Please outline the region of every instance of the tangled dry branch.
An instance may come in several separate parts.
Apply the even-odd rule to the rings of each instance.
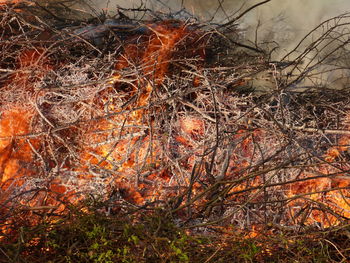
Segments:
[[[349,18],[347,14],[324,22],[303,39],[301,44],[279,62],[269,61],[269,52],[245,46],[238,31],[230,22],[219,26],[198,23],[194,20],[175,19],[170,15],[156,14],[144,9],[142,20],[123,17],[113,19],[99,18],[94,21],[70,21],[52,14],[47,7],[31,6],[41,10],[47,22],[25,11],[19,5],[1,7],[0,76],[1,107],[0,130],[0,163],[2,224],[9,225],[24,214],[47,214],[56,215],[63,212],[68,202],[74,204],[88,195],[99,196],[106,200],[107,213],[119,213],[126,205],[139,209],[151,209],[161,206],[174,217],[179,225],[203,230],[214,224],[234,225],[244,229],[253,226],[299,228],[303,226],[327,227],[346,222],[350,216],[349,189],[349,103],[347,76],[343,75],[349,68],[341,58],[348,54],[348,32],[341,29],[348,25]],[[335,83],[326,78],[341,79],[345,88],[335,92],[329,88]],[[318,36],[303,50],[299,49],[314,34]],[[263,90],[255,90],[256,84],[264,81]],[[3,235],[8,235],[8,229],[2,227]]]

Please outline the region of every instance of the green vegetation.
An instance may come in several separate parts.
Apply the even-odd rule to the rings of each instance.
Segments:
[[[345,262],[346,258],[350,257],[349,246],[348,227],[340,228],[326,233],[312,232],[297,235],[279,232],[273,235],[271,229],[253,238],[247,238],[246,234],[232,229],[218,230],[214,228],[207,228],[207,232],[184,229],[175,225],[166,211],[160,209],[149,212],[127,213],[119,213],[107,216],[102,210],[100,205],[90,205],[89,207],[71,208],[70,213],[63,216],[56,222],[48,223],[50,217],[46,217],[34,226],[21,227],[19,233],[14,233],[2,240],[0,254],[0,262],[73,262],[89,262],[100,263],[121,262],[125,263],[140,262],[258,262]]]

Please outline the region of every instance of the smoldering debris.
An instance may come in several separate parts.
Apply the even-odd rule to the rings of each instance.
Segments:
[[[161,208],[176,219],[177,224],[202,231],[201,224],[235,225],[245,230],[255,226],[295,227],[314,226],[325,228],[345,223],[349,216],[348,187],[349,103],[348,88],[333,92],[325,79],[321,84],[314,82],[317,77],[327,73],[330,65],[334,71],[347,69],[338,58],[347,53],[348,31],[338,31],[348,24],[348,15],[339,16],[322,24],[317,28],[321,33],[301,54],[298,47],[292,51],[299,55],[291,60],[292,53],[280,60],[271,60],[271,50],[243,42],[235,21],[222,25],[203,23],[193,20],[174,19],[173,15],[159,14],[149,10],[127,10],[144,15],[141,20],[121,14],[116,17],[97,17],[91,20],[67,19],[51,13],[55,6],[28,6],[20,2],[1,6],[1,20],[0,65],[1,74],[0,163],[2,224],[7,226],[1,228],[3,235],[11,233],[9,226],[19,217],[29,217],[28,224],[35,224],[48,209],[55,215],[60,214],[90,195],[104,200],[108,213],[128,213],[130,208],[151,210]],[[326,59],[310,58],[313,54],[319,54]]]

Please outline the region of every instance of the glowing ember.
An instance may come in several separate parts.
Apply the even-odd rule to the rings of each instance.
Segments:
[[[125,113],[115,105],[109,102],[109,113],[118,113],[115,117],[111,117],[107,120],[103,119],[94,124],[84,137],[86,138],[86,145],[97,145],[93,146],[83,146],[81,158],[83,166],[76,171],[85,170],[81,177],[92,178],[91,167],[108,170],[113,179],[114,184],[124,189],[124,197],[139,204],[147,200],[152,201],[155,197],[160,195],[160,187],[156,188],[149,187],[142,190],[142,196],[133,186],[141,174],[147,173],[146,178],[156,183],[157,180],[168,181],[170,176],[166,171],[162,170],[157,171],[162,159],[161,143],[158,138],[145,134],[145,128],[153,125],[145,117],[148,111],[146,107],[150,102],[151,95],[155,88],[162,83],[167,74],[170,74],[168,70],[169,64],[177,49],[193,32],[189,30],[182,24],[176,26],[171,22],[157,25],[149,24],[150,33],[139,37],[136,44],[131,40],[129,44],[124,47],[124,52],[117,61],[115,68],[119,71],[110,83],[114,84],[117,90],[123,84],[124,86],[122,72],[135,67],[140,68],[142,72],[141,77],[131,81],[128,85],[130,98],[136,96],[135,102],[122,110],[131,112]],[[203,134],[203,123],[197,119],[198,126],[191,133]],[[193,125],[189,118],[183,125],[188,126]],[[101,97],[103,101],[108,101],[108,92],[105,97]],[[97,103],[98,106],[106,103]],[[198,55],[194,52],[193,56]]]
[[[288,206],[292,207],[291,212],[291,217],[294,218],[299,212],[301,207],[306,207],[306,203],[311,200],[315,205],[307,208],[306,211],[308,215],[301,219],[303,224],[309,225],[318,224],[322,225],[324,227],[328,227],[340,224],[344,219],[350,217],[350,204],[347,200],[350,193],[348,189],[350,185],[350,178],[344,171],[348,170],[348,164],[343,162],[336,163],[336,160],[341,157],[341,154],[349,150],[350,137],[347,135],[343,135],[338,141],[338,145],[332,147],[327,150],[323,160],[329,163],[324,164],[320,164],[311,171],[301,174],[299,178],[307,178],[317,176],[325,176],[322,178],[314,179],[303,182],[293,183],[290,187],[288,194],[290,198],[295,199],[295,197],[301,196],[301,197],[290,202]],[[325,208],[329,212],[325,212],[317,207],[321,204],[321,208]],[[347,124],[346,119],[343,123]],[[349,125],[346,126],[348,129]]]
[[[185,117],[180,120],[180,126],[183,132],[187,134],[188,135],[196,137],[204,134],[204,124],[203,120],[193,117],[188,117],[190,116],[186,117]]]
[[[340,223],[342,218],[350,217],[350,207],[347,201],[348,189],[350,181],[345,174],[348,164],[337,162],[348,150],[350,136],[341,136],[337,145],[328,149],[316,167],[305,169],[292,181],[287,165],[278,168],[282,158],[278,153],[291,150],[284,146],[279,149],[286,139],[280,138],[259,123],[254,126],[252,121],[241,121],[242,116],[251,114],[253,119],[263,118],[264,113],[240,112],[234,98],[225,97],[226,90],[215,91],[205,80],[211,69],[204,69],[206,36],[200,30],[179,21],[168,20],[161,23],[146,23],[144,33],[128,36],[115,57],[109,55],[108,79],[98,78],[96,67],[84,74],[71,76],[68,66],[53,62],[48,50],[43,47],[24,49],[17,58],[16,70],[12,70],[1,91],[5,94],[19,93],[17,100],[5,98],[1,105],[0,128],[0,171],[1,191],[0,200],[6,211],[13,205],[21,206],[28,210],[25,215],[32,215],[34,210],[47,209],[58,214],[65,212],[66,204],[62,200],[75,204],[82,199],[86,193],[108,199],[116,192],[122,200],[139,206],[160,202],[166,203],[182,216],[186,214],[190,221],[196,217],[210,218],[214,214],[222,216],[227,214],[227,220],[238,221],[235,216],[251,206],[258,219],[267,208],[270,197],[267,188],[275,184],[278,194],[271,199],[275,201],[285,198],[290,218],[283,218],[280,222],[288,224],[292,221],[306,225],[318,224],[330,226]],[[193,95],[193,91],[181,90],[185,86],[208,93],[206,99],[200,100],[201,94]],[[60,83],[58,71],[65,76],[70,76],[74,82],[65,86]],[[260,230],[258,225],[253,225],[252,231],[245,237],[254,239]],[[17,192],[25,192],[38,188],[37,192],[15,199]],[[44,82],[49,73],[56,77],[50,85]],[[191,69],[205,72],[202,77],[192,73]],[[221,97],[209,105],[205,105],[213,96]],[[321,206],[327,208],[330,212],[319,211]],[[15,223],[15,218],[9,218],[6,223]],[[286,174],[282,179],[280,173],[283,168]],[[3,233],[11,233],[8,229],[2,228]],[[168,86],[172,76],[176,79]],[[27,104],[23,107],[17,106],[23,102]],[[29,224],[35,224],[35,218]]]
[[[348,136],[342,136],[339,140],[337,146],[331,147],[331,148],[327,150],[327,152],[325,156],[325,160],[328,162],[334,162],[340,155],[348,150],[350,145],[350,137]]]
[[[32,173],[31,168],[26,165],[32,161],[32,147],[34,148],[37,144],[37,140],[24,139],[19,137],[28,134],[30,121],[34,114],[18,107],[14,107],[2,113],[0,121],[0,151],[1,155],[0,164],[0,176],[2,184],[2,189],[4,190],[12,184],[21,185],[24,179],[22,177]]]
[[[0,5],[10,5],[22,2],[26,2],[22,0],[1,0],[0,3]]]

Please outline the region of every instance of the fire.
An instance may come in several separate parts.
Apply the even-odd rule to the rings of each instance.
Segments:
[[[345,219],[350,217],[350,205],[346,200],[349,191],[345,189],[333,190],[334,187],[335,189],[344,187],[344,183],[342,186],[335,180],[327,178],[322,178],[324,179],[310,180],[307,182],[293,184],[291,187],[288,195],[293,200],[288,205],[291,207],[290,212],[291,218],[297,218],[297,215],[300,216],[300,209],[305,210],[306,216],[295,220],[304,220],[301,223],[305,225],[319,225],[323,227],[329,227],[337,225]],[[327,208],[328,212],[326,214],[322,209],[318,208],[321,203],[323,208]],[[345,188],[349,188],[349,179],[345,183]],[[294,196],[302,196],[294,201]]]
[[[152,94],[163,82],[170,73],[169,69],[172,59],[177,56],[177,50],[189,41],[193,41],[197,37],[196,32],[192,31],[184,24],[172,21],[159,24],[148,24],[149,33],[130,40],[129,44],[125,45],[123,54],[117,60],[115,67],[117,73],[110,83],[116,91],[121,88],[129,90],[129,99],[135,97],[134,102],[122,109],[118,108],[108,97],[108,90],[95,105],[104,105],[107,101],[109,105],[108,111],[116,115],[107,119],[102,119],[91,126],[87,130],[85,144],[82,148],[81,159],[83,164],[79,169],[82,177],[87,178],[95,177],[90,172],[92,167],[111,171],[113,184],[123,189],[125,198],[139,204],[147,201],[153,201],[156,196],[160,197],[161,185],[168,181],[171,176],[168,171],[159,168],[162,163],[163,156],[161,139],[149,134],[147,130],[152,129],[153,121],[145,118],[148,112],[147,107],[151,102]],[[203,134],[203,123],[197,119],[183,119],[181,121],[185,133],[198,134]],[[164,182],[155,187],[148,187],[143,189],[144,185],[137,179],[144,173],[143,177],[157,185],[157,181]],[[140,76],[132,75],[127,77],[127,82],[123,82],[123,72],[131,71],[135,68],[141,71]],[[194,57],[203,53],[200,46],[197,51],[190,55]],[[197,123],[199,126],[190,131],[191,122]],[[105,143],[108,139],[111,143]],[[91,147],[86,145],[97,145]]]
[[[35,115],[33,110],[24,108],[19,106],[13,106],[2,113],[0,117],[0,185],[1,189],[0,196],[0,201],[2,208],[11,207],[12,199],[14,204],[23,206],[28,209],[28,213],[37,209],[41,210],[41,207],[54,209],[58,213],[64,211],[65,205],[57,199],[57,195],[64,195],[68,198],[69,196],[71,202],[76,202],[80,199],[74,196],[74,191],[63,186],[61,180],[57,178],[47,182],[47,191],[39,191],[30,199],[31,186],[28,180],[38,177],[40,164],[38,160],[36,160],[35,155],[40,147],[40,141],[36,137],[31,138],[30,133],[32,130],[30,125]],[[11,195],[19,189],[26,190],[29,192],[28,200],[25,199],[21,200],[16,204],[16,199]],[[36,224],[36,218],[34,215],[27,223]],[[11,218],[3,226],[17,219]],[[8,230],[4,228],[1,230],[6,233]]]
[[[16,4],[21,2],[25,2],[22,0],[1,0],[0,3],[0,5],[9,5]]]
[[[163,91],[162,87],[172,75],[183,75],[183,67],[176,64],[178,60],[186,60],[188,68],[194,64],[200,68],[205,58],[205,38],[202,32],[182,22],[170,20],[162,23],[147,23],[145,34],[128,37],[123,46],[123,51],[116,57],[112,75],[96,93],[80,103],[89,105],[93,109],[82,118],[65,126],[45,116],[53,105],[37,102],[45,100],[46,89],[38,89],[33,83],[41,81],[47,74],[61,67],[52,62],[47,50],[42,47],[24,49],[17,59],[18,66],[3,90],[25,90],[20,102],[4,101],[1,106],[0,125],[0,174],[1,188],[0,203],[6,203],[15,189],[27,190],[25,183],[29,178],[46,179],[45,190],[40,190],[28,201],[18,201],[20,205],[29,209],[51,209],[58,213],[64,213],[66,206],[61,200],[65,198],[71,203],[76,203],[84,198],[77,195],[78,191],[96,190],[93,181],[104,187],[101,191],[106,196],[117,189],[124,200],[138,205],[168,199],[182,192],[181,188],[190,187],[192,193],[185,193],[188,199],[193,195],[205,197],[195,203],[198,213],[205,213],[225,198],[227,203],[247,201],[245,191],[253,190],[254,201],[263,199],[258,188],[267,183],[262,175],[249,178],[251,174],[258,173],[254,167],[261,159],[258,152],[268,152],[260,147],[269,148],[267,136],[268,131],[241,124],[239,129],[221,136],[228,148],[221,152],[217,150],[219,142],[206,141],[206,134],[220,132],[221,127],[210,124],[223,120],[190,112],[178,114],[171,134],[162,136],[165,132],[155,125],[157,114],[167,111],[165,106],[154,106],[157,102],[156,94]],[[343,189],[331,189],[349,187],[349,180],[341,172],[345,165],[336,163],[337,159],[348,150],[350,137],[342,136],[338,145],[327,150],[324,157],[325,162],[316,167],[301,174],[299,180],[321,174],[325,177],[293,183],[282,189],[289,200],[290,218],[296,218],[301,208],[311,210],[303,224],[322,223],[325,227],[339,224],[339,218],[331,214],[326,214],[310,207],[310,203],[327,205],[331,209],[344,217],[350,217],[350,207],[344,196],[348,191]],[[223,190],[223,196],[217,197],[215,190],[209,186],[230,181],[235,182]],[[193,76],[193,87],[199,88],[203,83],[201,77]],[[257,236],[259,226],[254,227],[247,237],[252,238]],[[181,174],[167,163],[171,161],[176,161],[174,167],[181,166]],[[70,93],[68,89],[55,95],[59,97]],[[24,100],[27,104],[23,107],[18,104]],[[202,177],[197,181],[192,181],[195,176]],[[119,92],[124,96],[111,96]],[[169,154],[176,157],[169,161]],[[63,102],[57,98],[57,105]],[[7,222],[15,221],[11,217]],[[246,181],[238,181],[246,177]]]
[[[25,163],[30,163],[32,160],[32,151],[31,147],[35,147],[37,145],[37,141],[33,139],[24,139],[20,137],[29,133],[29,128],[30,120],[33,116],[33,112],[28,111],[19,107],[13,107],[2,113],[0,121],[0,151],[1,155],[0,160],[0,176],[3,190],[7,189],[11,185],[21,185],[24,179],[23,176],[31,173],[29,167],[25,168]]]
[[[350,137],[345,135],[339,139],[338,144],[337,146],[331,147],[331,148],[327,150],[327,152],[325,156],[325,160],[328,162],[335,162],[335,161],[340,155],[348,150],[350,145]]]
[[[0,0],[0,6],[11,6],[21,4],[34,5],[34,3],[32,1],[28,0]],[[18,10],[19,12],[19,9]]]
[[[185,134],[193,136],[199,136],[204,134],[204,121],[198,118],[188,116],[181,119],[180,120],[180,125],[181,129]]]
[[[337,162],[337,159],[341,158],[341,155],[348,151],[350,143],[350,138],[348,135],[344,135],[339,138],[337,145],[329,148],[326,152],[324,156],[325,163],[320,164],[312,170],[301,174],[300,178],[306,178],[313,177],[316,175],[324,177],[291,184],[287,195],[294,199],[295,196],[301,195],[302,197],[292,201],[288,204],[291,208],[291,217],[293,218],[300,209],[300,207],[306,207],[307,200],[311,200],[314,205],[309,207],[309,215],[303,219],[303,223],[312,225],[316,223],[326,227],[334,226],[339,224],[346,218],[350,218],[350,204],[347,200],[350,193],[348,189],[350,185],[350,177],[346,175],[346,172],[349,168],[347,162]],[[319,204],[328,209],[329,213],[326,213],[317,208]],[[349,130],[348,115],[344,120],[345,127]]]

